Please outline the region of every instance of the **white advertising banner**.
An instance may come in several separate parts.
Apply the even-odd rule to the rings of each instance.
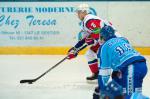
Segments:
[[[4,2],[0,4],[0,46],[61,46],[68,45],[72,44],[73,40],[73,33],[77,32],[76,30],[78,25],[77,18],[75,18],[75,10],[74,6],[70,5],[67,3],[61,3],[41,2],[17,2],[11,3],[13,2],[8,3]]]
[[[76,13],[75,12],[76,7],[82,2],[1,2],[0,5],[0,46],[71,46],[75,44],[77,35],[80,30],[79,24],[80,20],[78,18]],[[129,39],[136,46],[150,46],[150,39],[147,37],[150,37],[150,18],[149,20],[150,13],[149,8],[150,10],[150,2],[146,3],[147,2],[143,3],[138,2],[134,3],[134,7],[129,3],[119,2],[83,2],[89,4],[91,7],[90,9],[91,13],[96,14],[101,17],[107,19],[112,22],[119,32],[121,31],[121,34]],[[143,19],[143,18],[147,18],[148,19]]]

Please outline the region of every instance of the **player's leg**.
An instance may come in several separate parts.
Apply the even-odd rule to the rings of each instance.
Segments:
[[[122,77],[123,75],[122,79],[123,83],[122,81],[122,86],[123,86],[126,99],[130,99],[131,95],[135,92],[140,93],[142,92],[142,86],[143,80],[147,72],[147,67],[145,62],[136,62],[128,66],[127,67],[127,68],[122,69]]]
[[[91,72],[93,74],[85,79],[89,80],[93,80],[97,79],[98,75],[98,65],[97,54],[90,49],[86,52],[86,59],[88,60],[88,64]]]
[[[140,97],[142,98],[136,98],[139,99],[146,99],[146,97],[142,95],[142,88],[143,80],[145,76],[147,73],[147,69],[146,62],[144,61],[142,62],[137,62],[133,64],[134,66],[134,73],[135,71],[134,76],[134,81],[135,79],[134,84],[134,93],[131,95],[135,96]],[[136,97],[132,98],[135,99],[135,98]]]

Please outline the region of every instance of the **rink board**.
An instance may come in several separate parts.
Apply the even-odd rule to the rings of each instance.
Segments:
[[[67,51],[72,47],[0,47],[0,54],[39,54],[43,55],[41,54],[45,55],[43,54],[47,55],[45,54],[52,55],[63,55],[67,54]],[[139,51],[141,54],[146,55],[150,55],[150,47],[135,47],[137,51]],[[84,50],[80,52],[80,54],[84,54],[85,53],[87,49],[84,49]]]
[[[26,2],[1,2],[0,5],[0,54],[38,54],[61,55],[65,55],[70,48],[76,44],[77,40],[77,35],[80,30],[79,22],[80,22],[76,15],[75,11],[76,7],[82,2]],[[95,15],[97,15],[104,19],[106,19],[112,22],[118,31],[120,33],[130,41],[133,46],[140,52],[145,55],[150,55],[150,35],[149,31],[150,27],[150,20],[144,20],[149,19],[150,13],[149,8],[150,10],[150,2],[109,2],[83,2],[90,5],[90,12]],[[84,54],[87,49],[86,49],[80,53]],[[37,24],[39,20],[41,24]],[[17,24],[9,24],[15,22]],[[144,24],[144,29],[143,27]]]

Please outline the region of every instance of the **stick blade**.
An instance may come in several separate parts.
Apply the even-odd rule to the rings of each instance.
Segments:
[[[22,80],[20,81],[21,85],[23,83],[33,84],[32,83],[36,81],[34,79],[30,79],[28,80]]]

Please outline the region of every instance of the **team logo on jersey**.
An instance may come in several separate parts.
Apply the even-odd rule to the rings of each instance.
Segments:
[[[95,9],[90,7],[89,10],[89,14],[97,15],[97,13]]]

